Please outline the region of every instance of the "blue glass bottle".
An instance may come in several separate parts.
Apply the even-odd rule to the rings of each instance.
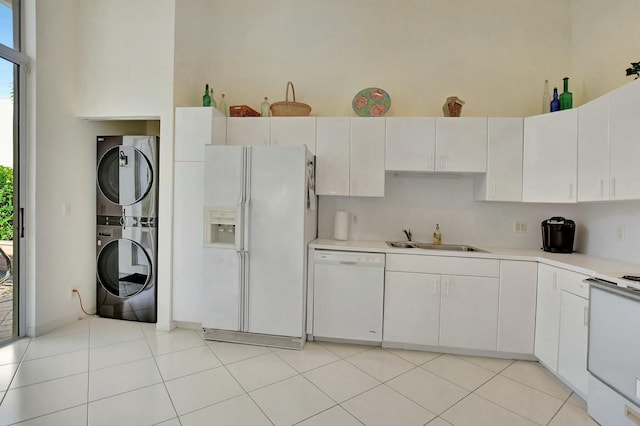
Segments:
[[[550,104],[550,111],[552,112],[559,111],[560,109],[560,101],[558,97],[558,91],[557,87],[555,87],[553,93],[553,97]]]

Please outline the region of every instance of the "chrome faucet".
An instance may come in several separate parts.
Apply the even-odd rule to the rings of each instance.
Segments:
[[[406,236],[408,240],[408,241],[412,241],[412,234],[410,230],[411,229],[403,229],[403,232]]]

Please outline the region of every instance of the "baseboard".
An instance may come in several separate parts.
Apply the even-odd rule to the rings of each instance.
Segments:
[[[72,323],[80,319],[77,313],[73,314],[70,314],[62,318],[49,322],[35,326],[27,326],[26,331],[26,335],[30,337],[38,337],[43,335],[56,329],[63,327]]]

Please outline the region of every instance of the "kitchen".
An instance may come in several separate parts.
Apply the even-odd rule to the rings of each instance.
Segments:
[[[368,67],[371,83],[388,89],[393,97],[392,116],[440,116],[443,99],[455,93],[467,100],[463,116],[529,116],[539,113],[543,79],[559,82],[567,73],[576,83],[572,86],[577,106],[630,81],[622,74],[629,61],[637,59],[630,42],[638,35],[634,24],[638,6],[632,2],[617,2],[606,7],[592,2],[546,2],[510,8],[501,2],[480,5],[469,1],[462,10],[459,6],[402,4],[389,11],[385,3],[334,2],[325,11],[312,8],[300,16],[288,16],[288,2],[226,5],[215,2],[142,3],[123,18],[117,6],[99,2],[72,7],[73,2],[56,6],[55,10],[39,4],[37,57],[41,65],[37,72],[38,105],[67,105],[53,110],[39,108],[33,131],[58,143],[39,143],[32,155],[39,168],[33,180],[37,193],[38,210],[32,221],[47,224],[46,211],[59,211],[60,197],[71,205],[79,236],[91,241],[84,246],[66,241],[62,231],[40,226],[33,245],[39,254],[29,286],[29,327],[39,334],[73,319],[77,306],[66,296],[66,284],[36,285],[44,275],[64,276],[72,267],[79,271],[73,282],[83,294],[93,294],[92,204],[87,201],[94,190],[92,143],[99,126],[134,128],[139,124],[80,120],[76,117],[154,120],[147,127],[160,132],[161,142],[160,213],[170,224],[172,215],[173,107],[198,105],[202,82],[214,84],[216,96],[225,91],[229,104],[244,103],[256,105],[266,95],[273,100],[282,99],[285,79],[295,80],[299,99],[312,105],[317,116],[349,116],[352,95],[367,84],[358,76],[377,51],[387,58]],[[321,198],[319,206],[319,237],[331,237],[334,211],[343,208],[357,217],[356,223],[351,223],[352,239],[400,239],[402,228],[411,227],[417,239],[427,239],[436,223],[440,223],[444,241],[459,242],[470,234],[479,246],[491,237],[491,246],[538,248],[537,223],[556,214],[572,218],[589,232],[578,232],[578,250],[594,255],[638,263],[637,201],[574,205],[496,204],[472,202],[472,181],[466,177],[453,179],[394,176],[387,180],[384,199]],[[159,327],[171,327],[171,261],[160,264]],[[142,21],[144,31],[118,34],[105,41],[98,34],[110,33],[109,21],[123,19],[137,29]],[[73,172],[48,163],[46,159],[58,154],[71,155],[85,166]],[[160,229],[160,259],[171,259],[172,230]],[[292,28],[307,36],[320,49],[297,48],[293,38],[286,36]],[[122,62],[154,71],[153,75],[128,75],[119,66]],[[527,233],[518,234],[512,232],[512,221],[527,222]],[[452,49],[460,53],[444,62],[436,61]],[[388,23],[395,31],[378,31],[378,22]],[[43,90],[55,85],[65,97]],[[625,239],[618,239],[616,229],[625,226]],[[318,19],[334,24],[324,31]],[[55,42],[64,48],[53,49],[47,42]],[[370,34],[353,28],[372,28]],[[271,49],[264,37],[274,39]],[[399,74],[398,63],[407,71]],[[380,223],[390,224],[382,232]],[[67,256],[49,255],[63,251]]]

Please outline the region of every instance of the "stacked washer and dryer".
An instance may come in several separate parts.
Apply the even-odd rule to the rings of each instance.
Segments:
[[[158,186],[158,138],[154,136],[98,136],[97,141],[97,313],[100,317],[146,322],[157,322],[157,260]]]

